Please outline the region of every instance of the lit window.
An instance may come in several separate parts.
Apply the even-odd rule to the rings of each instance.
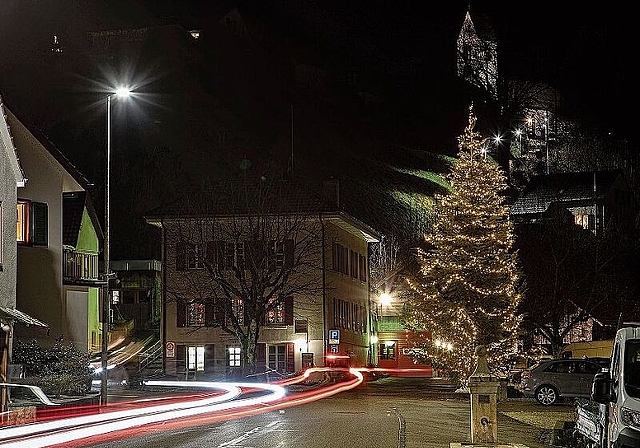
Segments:
[[[589,215],[587,214],[576,214],[574,218],[575,222],[576,225],[580,226],[584,229],[588,229],[589,227]]]
[[[187,304],[187,326],[197,327],[205,325],[205,306],[200,303],[192,302]]]
[[[234,298],[233,301],[232,306],[232,310],[234,315],[237,320],[239,325],[243,325],[244,323],[244,307],[243,300],[239,298]]]
[[[48,207],[46,203],[34,202],[27,200],[18,200],[17,205],[17,242],[23,244],[30,244],[40,246],[47,246],[48,242]]]
[[[386,341],[388,342],[381,343],[379,346],[379,357],[382,359],[394,359],[396,358],[395,353],[395,342],[393,341]]]
[[[30,201],[23,200],[19,200],[17,204],[17,241],[20,243],[28,243],[30,238],[29,229],[29,217]]]
[[[285,369],[286,363],[286,345],[272,345],[268,347],[268,368],[282,373],[286,371]]]
[[[227,366],[230,367],[240,367],[241,365],[241,348],[239,347],[228,347]]]
[[[267,311],[267,324],[285,324],[285,310],[284,303],[280,302],[273,308]]]
[[[205,350],[204,346],[189,346],[187,352],[188,357],[187,362],[188,370],[204,371],[205,355]]]

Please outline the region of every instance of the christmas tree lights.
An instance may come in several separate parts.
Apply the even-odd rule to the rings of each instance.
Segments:
[[[426,249],[418,251],[419,274],[408,282],[415,294],[409,300],[404,324],[417,335],[413,342],[416,362],[430,362],[434,368],[446,371],[448,376],[465,384],[476,366],[475,351],[476,345],[486,345],[489,365],[494,372],[508,369],[517,352],[517,340],[521,317],[516,311],[520,300],[520,276],[516,252],[513,250],[514,234],[508,206],[503,195],[507,187],[505,175],[502,170],[485,152],[486,140],[474,131],[476,120],[471,106],[469,116],[469,124],[458,138],[459,148],[457,158],[447,178],[452,189],[449,194],[437,196],[437,219],[431,231],[425,235]]]

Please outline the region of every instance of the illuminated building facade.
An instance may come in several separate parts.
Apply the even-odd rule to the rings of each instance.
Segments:
[[[210,378],[231,377],[242,372],[245,347],[237,337],[223,329],[234,327],[246,331],[252,324],[248,307],[256,306],[254,300],[247,301],[212,286],[212,275],[224,276],[223,284],[255,287],[264,271],[277,270],[290,277],[289,283],[278,291],[278,300],[264,296],[260,304],[266,311],[260,314],[260,325],[255,356],[257,373],[285,374],[300,371],[307,367],[341,363],[364,366],[369,362],[372,329],[370,315],[368,244],[378,240],[377,232],[340,209],[337,181],[324,186],[333,193],[329,200],[315,201],[314,194],[291,181],[276,181],[282,185],[282,194],[276,202],[278,212],[263,214],[250,210],[230,212],[230,200],[206,199],[206,205],[193,208],[193,204],[178,203],[150,212],[146,218],[148,223],[161,228],[163,241],[162,262],[165,269],[163,288],[164,305],[161,332],[164,373],[191,378]],[[275,222],[298,222],[295,228],[277,236],[255,238],[240,230],[232,240],[224,229],[239,229],[248,221],[263,220],[265,234],[274,231]]]

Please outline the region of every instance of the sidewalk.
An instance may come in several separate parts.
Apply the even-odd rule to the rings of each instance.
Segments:
[[[469,394],[455,393],[455,387],[442,380],[434,378],[407,379],[401,378],[386,378],[366,385],[363,392],[383,397],[385,402],[392,403],[400,422],[404,422],[406,448],[438,448],[449,447],[453,444],[470,444],[470,405]],[[571,402],[547,407],[537,404],[533,399],[523,398],[508,398],[498,403],[498,445],[525,446],[531,448],[549,448],[554,436],[554,429],[563,422],[574,420],[574,407]]]

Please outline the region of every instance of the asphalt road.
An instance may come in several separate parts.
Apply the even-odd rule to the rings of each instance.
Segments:
[[[96,448],[199,448],[203,447],[268,448],[276,447],[341,448],[353,447],[374,448],[447,448],[453,443],[470,443],[470,407],[468,394],[455,393],[452,386],[437,380],[385,378],[381,380],[365,384],[354,390],[315,402],[278,411],[215,424],[177,430],[154,432],[137,431],[131,438],[91,445]],[[572,420],[574,406],[570,403],[544,407],[530,399],[510,398],[498,404],[498,443],[536,448],[548,448],[553,428],[557,421]]]

